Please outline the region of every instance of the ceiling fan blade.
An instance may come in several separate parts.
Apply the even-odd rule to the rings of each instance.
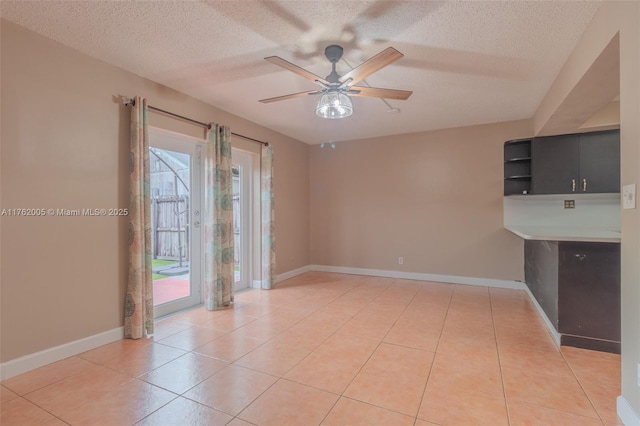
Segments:
[[[404,55],[392,47],[389,47],[363,63],[357,67],[340,77],[339,81],[344,82],[348,79],[352,78],[352,84],[358,83],[375,72],[403,57]]]
[[[350,86],[349,96],[356,96],[373,97],[380,98],[401,100],[405,100],[409,98],[413,92],[409,91],[383,88],[368,87]]]
[[[304,96],[308,95],[312,95],[322,93],[319,91],[312,90],[312,91],[299,92],[297,93],[286,95],[275,97],[259,100],[259,102],[264,103],[268,103],[280,101],[295,98]]]
[[[263,58],[272,63],[281,67],[297,74],[302,77],[315,83],[319,82],[327,85],[330,83],[323,78],[300,67],[277,56],[272,56],[268,57]]]

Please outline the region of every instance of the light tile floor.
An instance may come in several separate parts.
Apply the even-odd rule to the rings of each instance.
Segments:
[[[619,425],[614,402],[620,391],[620,356],[566,347],[557,349],[525,291],[313,272],[285,281],[271,291],[253,290],[237,294],[234,308],[212,312],[199,308],[157,322],[154,339],[121,340],[1,382],[1,425],[186,425],[444,425]]]

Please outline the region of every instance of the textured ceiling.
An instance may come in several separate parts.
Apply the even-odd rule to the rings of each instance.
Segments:
[[[230,112],[310,144],[380,136],[517,119],[531,117],[601,3],[597,1],[249,1],[15,1],[0,1],[2,17],[85,53],[185,93]],[[388,100],[388,104],[401,110],[400,114],[387,113],[389,107],[381,99],[354,97],[355,113],[345,120],[318,119],[313,112],[317,97],[309,96],[264,105],[257,100],[318,88],[314,84],[263,59],[275,54],[323,77],[331,71],[323,52],[326,45],[338,43],[345,48],[344,60],[336,65],[341,75],[391,45],[406,56],[366,79],[371,86],[414,91],[409,101]]]

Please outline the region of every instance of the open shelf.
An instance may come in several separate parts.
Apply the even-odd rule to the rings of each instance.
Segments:
[[[515,157],[517,158],[513,158],[507,159],[506,158],[505,163],[518,162],[522,162],[531,161],[531,157]]]
[[[519,139],[505,142],[504,147],[504,195],[527,194],[531,193],[531,139]]]

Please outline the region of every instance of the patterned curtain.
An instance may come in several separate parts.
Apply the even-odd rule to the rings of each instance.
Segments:
[[[262,275],[261,277],[263,289],[271,289],[275,284],[275,235],[274,230],[275,226],[274,211],[273,174],[273,151],[272,147],[263,145],[261,155],[261,212],[262,234],[262,244],[261,248],[262,256],[261,263]]]
[[[147,103],[145,99],[136,96],[132,108],[129,168],[130,172],[130,198],[128,239],[129,245],[129,272],[125,303],[124,333],[126,338],[136,339],[153,334],[154,328],[153,305],[153,294],[151,264],[150,202],[149,185],[149,157],[148,114]]]
[[[205,165],[205,214],[204,218],[205,234],[205,262],[206,306],[207,310],[213,310],[230,305],[233,301],[234,276],[233,200],[232,187],[232,161],[231,136],[229,127],[211,124],[211,128],[208,132]]]

